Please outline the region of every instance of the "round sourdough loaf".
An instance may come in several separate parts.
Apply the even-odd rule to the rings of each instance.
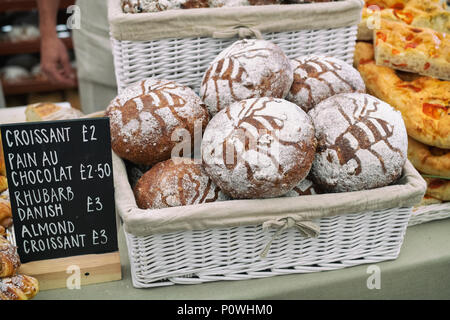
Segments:
[[[197,204],[206,203],[225,200],[229,199],[212,181],[205,172],[201,164],[194,163],[194,160],[187,158],[174,158],[157,164],[143,175],[139,180],[134,188],[134,193],[138,207],[142,209],[156,209]]]
[[[209,66],[202,80],[200,91],[200,95],[207,106],[212,116],[222,109],[235,102],[251,98],[266,97],[284,98],[288,93],[293,81],[293,74],[291,65],[289,60],[281,49],[276,45],[268,41],[255,39],[246,39],[237,41],[218,55]]]
[[[296,104],[307,112],[320,102],[332,96],[340,93],[365,92],[365,84],[359,72],[347,63],[339,59],[331,57],[316,55],[307,55],[291,60],[292,67],[294,71],[294,79],[288,95],[286,99]]]
[[[309,116],[294,104],[282,99],[265,97],[244,100],[233,104],[219,112],[210,122],[205,131],[202,143],[202,153],[205,169],[212,179],[222,190],[233,198],[263,198],[280,196],[291,190],[308,175],[314,157],[316,142],[313,125]]]
[[[386,103],[370,95],[358,93],[349,93],[334,96],[322,102],[309,112],[314,124],[318,141],[317,151],[311,173],[312,178],[324,191],[335,192],[345,192],[382,187],[390,184],[399,178],[406,160],[408,143],[406,130],[401,114]]]
[[[170,158],[172,149],[178,144],[178,134],[183,130],[188,130],[193,144],[194,130],[196,123],[203,129],[206,125],[209,119],[208,111],[198,96],[189,88],[172,81],[151,79],[145,79],[128,87],[111,102],[106,113],[110,120],[112,149],[121,157],[137,164],[152,165]]]

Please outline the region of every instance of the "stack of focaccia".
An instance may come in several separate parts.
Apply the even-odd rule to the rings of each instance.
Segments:
[[[448,33],[450,25],[449,12],[438,0],[403,0],[366,1],[363,15],[363,21],[360,27],[359,38],[367,41],[357,41],[354,63],[364,80],[369,93],[387,102],[402,113],[407,129],[409,137],[408,157],[418,171],[422,173],[428,184],[428,190],[422,204],[432,204],[450,201],[450,39]],[[374,13],[374,5],[381,9]]]

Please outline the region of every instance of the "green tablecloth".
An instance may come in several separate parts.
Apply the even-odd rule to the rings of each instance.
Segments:
[[[120,229],[119,238],[123,276],[121,281],[85,286],[78,290],[60,289],[40,292],[36,299],[167,299],[175,300],[186,299],[220,299],[224,300],[231,299],[450,299],[450,219],[427,223],[409,228],[398,260],[379,263],[375,264],[381,269],[381,289],[367,289],[367,279],[371,276],[367,272],[368,264],[340,270],[315,273],[280,276],[262,279],[238,281],[226,281],[194,285],[180,285],[148,289],[136,289],[132,285],[127,253],[123,232]]]

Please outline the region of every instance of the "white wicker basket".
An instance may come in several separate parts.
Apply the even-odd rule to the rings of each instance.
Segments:
[[[261,258],[260,254],[276,231],[264,231],[261,226],[252,226],[182,232],[142,237],[126,234],[133,284],[136,288],[145,288],[178,284],[195,284],[223,280],[241,280],[268,277],[277,275],[314,272],[339,269],[364,264],[396,259],[400,250],[411,213],[411,208],[398,208],[373,212],[343,215],[320,219],[319,223],[321,231],[319,238],[302,238],[294,228],[287,230],[274,240],[267,258]]]
[[[437,204],[417,207],[412,210],[412,214],[411,218],[409,222],[409,226],[412,226],[432,221],[450,218],[450,202],[446,202],[448,203]]]

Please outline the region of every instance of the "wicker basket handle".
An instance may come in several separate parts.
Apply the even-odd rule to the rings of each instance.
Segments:
[[[212,36],[214,38],[219,39],[232,38],[237,36],[242,39],[245,38],[252,38],[263,39],[261,32],[257,29],[252,27],[242,26],[237,26],[221,31],[215,31]]]
[[[266,245],[260,255],[261,258],[265,258],[269,252],[272,242],[283,232],[287,229],[292,228],[296,228],[300,233],[301,237],[311,238],[315,238],[319,236],[320,231],[320,227],[315,223],[311,221],[298,221],[291,217],[288,217],[277,220],[272,220],[268,221],[263,224],[263,229],[278,228],[278,229]]]

